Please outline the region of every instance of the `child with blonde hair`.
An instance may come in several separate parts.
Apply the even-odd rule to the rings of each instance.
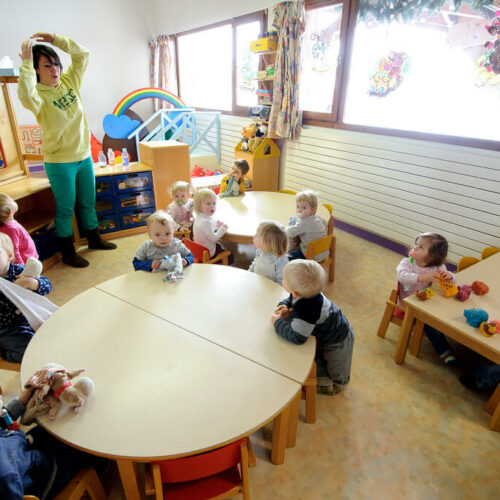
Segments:
[[[28,318],[20,311],[20,304],[15,304],[16,297],[9,298],[0,290],[0,352],[2,357],[12,362],[21,362],[24,353],[28,344],[35,333],[35,329],[31,325]],[[24,264],[16,264],[12,263],[14,256],[14,247],[12,241],[8,235],[0,232],[0,278],[15,284],[26,290],[30,290],[39,295],[45,295],[51,292],[52,288],[50,280],[42,275],[37,278],[21,275],[25,268]],[[32,300],[36,304],[36,297]],[[20,296],[25,294],[16,294]]]
[[[194,262],[194,257],[191,253],[180,240],[174,238],[174,232],[176,228],[176,224],[170,215],[161,210],[153,213],[147,220],[147,231],[150,238],[140,246],[135,255],[133,261],[134,270],[155,271],[160,269],[166,269],[170,271],[166,257],[170,257],[179,253],[182,259],[183,268]]]
[[[397,277],[399,284],[399,292],[398,303],[403,304],[403,299],[418,291],[431,286],[432,282],[451,281],[456,282],[456,276],[448,271],[444,263],[448,250],[448,241],[442,236],[435,233],[423,233],[416,236],[414,246],[409,257],[402,259],[397,268]],[[440,332],[429,325],[425,325],[424,330],[435,350],[443,361],[450,366],[456,365],[457,361],[445,336]]]
[[[271,320],[278,335],[295,344],[302,344],[308,340],[311,335],[316,337],[317,345],[315,359],[317,366],[318,391],[331,396],[339,392],[349,383],[354,340],[353,328],[338,306],[321,293],[327,278],[321,265],[312,260],[297,259],[288,263],[284,269],[282,286],[290,294],[288,298],[280,302],[272,315]]]
[[[188,229],[192,226],[193,212],[193,201],[190,195],[192,194],[193,190],[192,186],[188,183],[184,181],[177,181],[170,186],[169,191],[174,200],[167,206],[167,212],[180,227]]]
[[[12,241],[14,253],[14,264],[25,264],[29,257],[33,257],[38,259],[38,254],[34,243],[30,235],[22,225],[13,218],[18,210],[18,205],[11,197],[6,194],[0,193],[0,232],[9,236]]]
[[[286,254],[288,245],[288,238],[286,234],[284,226],[272,220],[265,220],[260,223],[253,238],[253,242],[256,249],[256,255],[249,268],[249,271],[266,277],[282,285],[282,275],[284,267],[288,264],[288,258]]]
[[[226,234],[228,228],[227,224],[215,219],[215,215],[217,202],[217,197],[213,191],[207,188],[197,190],[194,196],[194,209],[196,213],[196,217],[193,227],[193,232],[194,242],[206,247],[209,251],[211,259],[225,250],[218,241]],[[232,264],[232,256],[230,256],[229,263]]]
[[[219,196],[222,197],[237,196],[245,193],[245,176],[249,170],[249,166],[247,161],[243,159],[235,160],[230,172],[221,179],[220,192]]]
[[[327,235],[326,227],[327,223],[316,214],[318,203],[317,195],[311,190],[306,190],[296,194],[296,216],[291,218],[287,227],[286,232],[290,241],[289,248],[289,260],[300,259],[305,259],[305,254],[308,243]],[[328,250],[315,256],[313,260],[320,262],[328,257]]]

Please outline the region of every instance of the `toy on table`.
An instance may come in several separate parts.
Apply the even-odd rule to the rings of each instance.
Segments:
[[[415,292],[415,294],[419,300],[424,301],[430,299],[434,294],[434,292],[429,288],[425,288],[421,290]]]
[[[440,285],[444,293],[445,297],[451,297],[457,295],[458,291],[458,287],[451,281],[450,281],[442,279],[440,281]]]
[[[20,424],[13,420],[8,411],[3,405],[2,391],[0,386],[0,428],[6,430],[13,430],[11,431],[19,430]]]
[[[472,290],[471,286],[467,285],[461,285],[459,286],[458,287],[458,292],[455,297],[455,298],[461,301],[464,301],[468,300]]]
[[[497,326],[496,322],[492,321],[484,321],[479,325],[479,329],[486,337],[490,337],[497,333]]]
[[[478,327],[484,322],[488,321],[488,313],[482,309],[474,308],[464,310],[464,315],[468,324],[473,327]]]
[[[496,318],[489,320],[493,322],[494,322],[496,326],[496,333],[499,334],[500,334],[500,320],[496,319]]]
[[[471,286],[473,292],[477,295],[484,295],[488,293],[489,291],[489,287],[484,282],[480,281],[474,281]]]
[[[166,281],[175,282],[179,279],[181,279],[184,277],[182,260],[181,254],[177,252],[171,256],[166,256],[161,260],[160,267],[153,272],[164,270],[169,271],[163,280],[165,283]]]
[[[57,363],[48,363],[42,369],[35,372],[28,380],[23,387],[34,389],[34,393],[28,402],[25,413],[21,418],[22,425],[30,425],[36,418],[49,412],[49,420],[53,421],[62,403],[70,407],[74,407],[74,412],[79,413],[85,401],[93,391],[94,385],[93,381],[87,377],[83,377],[73,384],[70,380],[82,373],[84,369],[69,371]]]

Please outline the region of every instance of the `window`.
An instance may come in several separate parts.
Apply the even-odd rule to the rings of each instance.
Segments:
[[[257,69],[258,59],[252,56],[249,49],[250,42],[256,39],[263,30],[264,20],[264,12],[259,12],[197,30],[176,35],[177,44],[179,94],[186,105],[203,109],[217,110],[239,114],[246,114],[247,107],[256,104],[255,84],[253,79]]]
[[[484,27],[493,23],[464,3],[456,13],[450,4],[446,4],[433,15],[424,12],[408,23],[398,22],[382,23],[370,18],[365,21],[358,20],[355,29],[343,119],[344,123],[357,125],[489,140],[499,140],[498,118],[492,110],[500,105],[500,74],[495,78],[495,73],[479,66],[478,62],[485,53],[485,45],[492,37]]]

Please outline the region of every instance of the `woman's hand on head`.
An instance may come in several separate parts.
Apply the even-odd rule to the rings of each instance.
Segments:
[[[38,32],[31,36],[33,37],[30,37],[34,39],[38,42],[43,42],[52,44],[54,42],[55,36],[53,33],[43,32]]]
[[[32,52],[33,41],[31,39],[27,39],[22,42],[21,49],[21,54],[19,54],[21,60],[31,60],[33,59]]]

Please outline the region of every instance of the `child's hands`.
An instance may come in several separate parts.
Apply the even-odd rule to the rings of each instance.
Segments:
[[[53,33],[43,32],[38,32],[31,36],[31,38],[33,38],[38,42],[43,42],[52,44],[54,42],[55,36]]]
[[[153,270],[158,270],[161,264],[161,260],[156,259],[152,261],[151,268]]]
[[[419,283],[423,283],[434,282],[439,283],[440,281],[438,277],[437,278],[437,273],[425,273],[427,274],[422,274],[418,275],[417,282]]]
[[[437,277],[439,281],[451,281],[453,280],[453,276],[452,274],[448,272],[443,270],[440,270],[433,274]]]
[[[31,39],[27,39],[22,42],[21,49],[21,54],[19,54],[21,60],[31,60],[33,59],[32,54],[32,50],[33,42]]]
[[[38,290],[39,286],[39,282],[37,279],[24,276],[20,276],[16,278],[15,284],[25,289],[28,289],[34,291]]]

